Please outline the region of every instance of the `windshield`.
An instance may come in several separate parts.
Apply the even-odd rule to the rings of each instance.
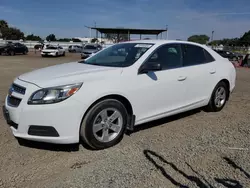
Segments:
[[[57,47],[49,46],[51,47],[47,47],[46,49],[59,49]]]
[[[94,50],[98,48],[96,47],[91,45],[87,45],[83,48],[86,49],[93,49]]]
[[[153,44],[139,43],[123,43],[119,44],[116,44],[101,51],[95,55],[85,60],[78,62],[80,63],[96,65],[102,66],[123,67],[131,66],[133,64],[150,48],[154,45]]]

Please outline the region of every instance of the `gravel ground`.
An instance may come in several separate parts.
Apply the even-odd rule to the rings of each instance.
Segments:
[[[237,84],[234,92],[224,109],[218,113],[208,113],[198,110],[193,111],[139,126],[134,133],[125,137],[117,146],[101,151],[92,151],[87,149],[82,145],[54,145],[30,142],[18,142],[13,136],[8,126],[3,119],[2,112],[0,115],[0,187],[49,187],[53,188],[70,187],[108,187],[112,188],[131,187],[200,187],[204,188],[221,187],[250,187],[250,120],[250,69],[237,69]],[[79,54],[68,54],[64,57],[56,58],[42,58],[37,54],[31,54],[24,56],[0,56],[0,101],[2,105],[9,86],[15,77],[25,72],[41,67],[78,60],[80,56]]]

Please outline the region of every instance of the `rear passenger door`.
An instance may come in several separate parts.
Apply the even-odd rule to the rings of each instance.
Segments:
[[[188,106],[193,107],[199,107],[206,104],[208,99],[210,98],[212,90],[216,83],[215,84],[216,78],[215,79],[216,72],[215,59],[203,48],[197,45],[187,44],[182,44],[183,60],[183,67],[185,71],[187,77],[186,82],[187,86],[186,95],[185,99],[186,98]]]

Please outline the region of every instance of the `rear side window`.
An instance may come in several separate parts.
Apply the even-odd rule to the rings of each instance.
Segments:
[[[199,46],[187,44],[183,44],[182,46],[183,56],[183,66],[188,66],[197,65],[201,64],[206,63],[207,60],[206,59],[203,48],[199,47]]]
[[[203,50],[205,55],[206,61],[206,63],[212,62],[215,61],[215,60],[209,52],[207,52],[204,48]]]

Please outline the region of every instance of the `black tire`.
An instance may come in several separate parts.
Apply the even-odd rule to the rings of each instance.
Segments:
[[[229,97],[229,89],[226,83],[222,81],[218,83],[214,89],[208,105],[207,105],[205,109],[207,110],[205,111],[212,112],[218,112],[222,110],[226,103]],[[220,106],[218,107],[215,102],[216,97],[216,93],[219,88],[223,88],[225,91],[225,95],[226,97],[224,103]]]
[[[126,109],[122,103],[116,100],[112,99],[106,99],[94,105],[87,113],[82,122],[80,130],[80,136],[84,143],[85,143],[93,149],[99,150],[101,149],[105,149],[113,146],[117,144],[122,140],[125,130],[127,124],[128,114]],[[122,118],[122,122],[123,122],[120,130],[116,137],[113,140],[105,142],[98,140],[94,134],[93,127],[95,119],[97,118],[99,113],[106,109],[110,109],[111,108],[117,110],[120,114]],[[103,127],[100,131],[102,131]]]
[[[65,56],[65,52],[63,52],[62,56]]]
[[[12,50],[8,52],[10,53],[9,54],[10,56],[14,56],[15,54],[16,53]]]
[[[27,50],[23,52],[23,55],[27,55],[28,51]]]
[[[55,57],[58,57],[58,54],[57,51]]]

